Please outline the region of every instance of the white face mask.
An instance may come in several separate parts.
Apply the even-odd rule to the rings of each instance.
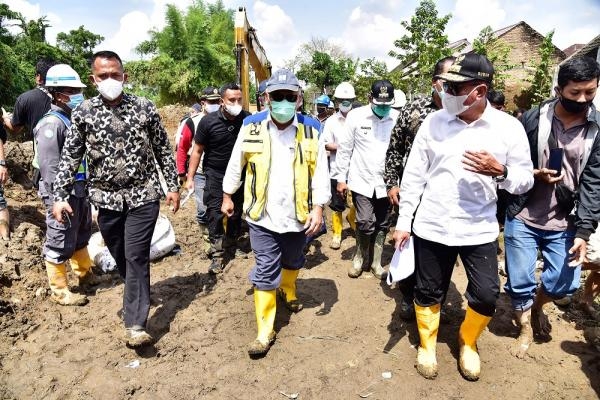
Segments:
[[[235,116],[239,115],[242,110],[242,106],[239,104],[229,105],[231,104],[225,104],[225,109],[229,115],[236,117]]]
[[[466,100],[473,92],[476,88],[475,87],[472,91],[465,95],[460,96],[456,96],[445,92],[442,98],[442,104],[444,109],[450,114],[456,116],[461,114],[471,108],[475,103],[475,102],[469,105],[463,105]]]
[[[340,112],[345,114],[349,112],[352,108],[352,104],[351,104],[347,106],[342,105],[344,104],[339,104],[339,106],[338,108]]]
[[[122,93],[123,89],[123,82],[110,78],[100,81],[96,81],[97,89],[101,96],[110,101],[114,100],[119,97]]]
[[[206,113],[210,113],[215,112],[218,110],[219,110],[220,106],[219,104],[212,104],[206,103],[204,106]]]

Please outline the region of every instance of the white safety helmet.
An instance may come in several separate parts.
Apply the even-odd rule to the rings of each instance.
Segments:
[[[353,99],[356,97],[354,87],[348,82],[341,82],[335,89],[334,93],[334,97],[337,99]]]
[[[396,89],[395,91],[394,89],[394,102],[391,107],[394,108],[398,109],[404,107],[407,101],[405,93],[401,90],[400,89]]]
[[[73,68],[66,64],[58,64],[51,67],[48,71],[46,77],[46,87],[68,87],[83,88],[87,86],[82,83],[78,74]]]

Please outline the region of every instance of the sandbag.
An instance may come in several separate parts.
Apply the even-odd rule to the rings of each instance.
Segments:
[[[158,218],[151,241],[150,256],[150,260],[155,260],[163,257],[172,251],[175,247],[176,243],[174,230],[170,221],[166,216],[161,213]]]
[[[174,230],[167,216],[161,213],[158,217],[151,241],[150,256],[150,260],[153,261],[163,257],[170,253],[175,248],[176,240]],[[96,232],[91,237],[88,244],[88,252],[95,265],[100,268],[105,272],[109,272],[116,269],[116,262],[108,250],[100,232]]]

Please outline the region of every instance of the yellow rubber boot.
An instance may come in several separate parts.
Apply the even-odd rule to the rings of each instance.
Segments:
[[[433,379],[437,376],[438,370],[436,355],[436,351],[437,335],[439,326],[441,305],[439,304],[427,307],[421,307],[415,303],[415,312],[420,340],[420,344],[418,350],[416,366],[418,372],[424,377],[428,379]]]
[[[276,311],[276,291],[274,290],[262,291],[255,288],[254,293],[255,310],[257,322],[258,331],[256,339],[249,345],[248,352],[250,356],[257,356],[266,354],[275,340],[276,335],[274,329],[273,330]]]
[[[87,275],[90,271],[93,264],[88,252],[87,247],[84,247],[75,251],[71,257],[70,262],[72,271],[81,279]]]
[[[342,213],[335,210],[332,214],[332,227],[333,235],[332,240],[330,244],[330,249],[339,249],[341,246],[341,240],[342,230],[343,226]]]
[[[356,210],[354,206],[350,206],[350,207],[348,212],[346,218],[353,231],[357,232],[356,231]]]
[[[482,332],[488,324],[491,318],[478,313],[468,306],[465,317],[459,331],[459,345],[460,349],[459,364],[460,371],[467,380],[475,381],[479,379],[480,373],[480,358],[477,349],[477,340]]]
[[[49,281],[51,292],[51,300],[61,305],[65,305],[69,306],[73,305],[78,306],[83,305],[87,303],[87,297],[83,295],[74,293],[69,290],[67,282],[66,267],[64,263],[56,264],[49,261],[45,261],[46,269]]]
[[[280,286],[278,290],[278,293],[288,309],[295,313],[299,312],[303,307],[302,303],[298,301],[296,294],[296,281],[300,270],[295,270],[282,268],[282,274]]]
[[[70,260],[71,267],[73,271],[78,278],[78,286],[85,286],[89,287],[98,285],[111,280],[110,276],[96,276],[92,270],[93,262],[90,257],[86,246],[81,249],[75,251]]]

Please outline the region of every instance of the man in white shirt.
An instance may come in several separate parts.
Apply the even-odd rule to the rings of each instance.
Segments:
[[[372,250],[373,256],[371,272],[380,280],[385,272],[381,264],[381,256],[385,239],[389,229],[391,207],[387,197],[386,185],[383,178],[386,154],[393,126],[398,116],[398,111],[390,107],[394,102],[394,86],[387,80],[377,80],[372,85],[369,97],[369,104],[351,111],[346,118],[346,133],[338,147],[336,159],[336,168],[337,193],[343,197],[349,188],[352,194],[353,203],[356,208],[356,237],[357,243],[355,255],[348,271],[349,277],[356,278],[361,275],[364,261]]]
[[[334,114],[326,120],[323,130],[322,139],[328,154],[332,193],[329,206],[332,211],[332,229],[333,233],[330,248],[338,250],[341,246],[341,239],[343,224],[342,213],[346,207],[345,197],[338,196],[336,188],[338,182],[335,180],[336,170],[336,156],[338,145],[346,131],[345,123],[347,114],[351,111],[353,102],[356,98],[354,87],[348,82],[342,82],[336,88],[334,92],[335,99],[338,104],[339,111]],[[355,208],[351,206],[347,218],[350,224],[354,224],[355,218]],[[355,224],[351,227],[355,230]]]
[[[279,294],[287,308],[296,313],[303,308],[296,295],[296,278],[305,261],[304,251],[305,237],[316,234],[321,229],[323,208],[330,198],[330,187],[325,149],[319,142],[320,123],[314,119],[296,112],[298,106],[302,101],[299,82],[290,70],[282,69],[275,72],[267,82],[266,91],[268,106],[266,110],[250,116],[245,119],[233,149],[223,181],[223,198],[222,211],[229,216],[233,214],[234,207],[231,197],[241,185],[242,169],[246,167],[243,211],[249,226],[250,240],[256,263],[249,276],[254,286],[254,297],[258,331],[257,338],[250,345],[247,352],[252,356],[265,356],[275,339],[274,322],[276,311],[276,294]]]
[[[446,73],[437,76],[444,80],[443,109],[428,115],[418,131],[405,167],[400,189],[399,215],[394,236],[396,246],[402,248],[413,232],[416,265],[415,310],[420,339],[416,366],[419,373],[430,380],[437,376],[436,346],[441,304],[448,289],[457,256],[461,256],[469,282],[466,293],[468,304],[466,315],[459,332],[460,357],[459,369],[467,380],[478,380],[480,373],[480,361],[476,343],[495,311],[495,306],[499,293],[499,282],[497,268],[497,239],[499,230],[496,214],[496,189],[500,188],[514,194],[524,193],[533,186],[533,171],[527,139],[522,126],[516,119],[490,106],[486,98],[493,76],[493,66],[484,55],[468,54],[458,58]]]

